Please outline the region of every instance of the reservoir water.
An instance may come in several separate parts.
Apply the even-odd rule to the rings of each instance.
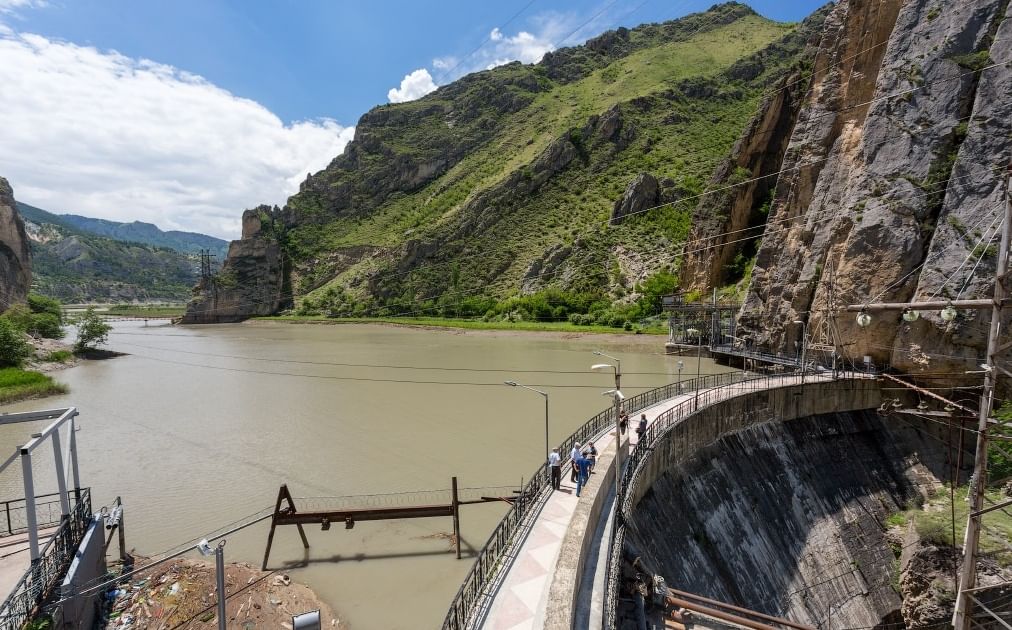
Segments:
[[[554,445],[609,403],[601,394],[614,385],[611,373],[591,373],[588,366],[603,360],[590,352],[596,348],[622,359],[624,393],[630,395],[677,380],[677,357],[663,356],[664,337],[471,332],[372,325],[298,325],[264,322],[192,328],[118,321],[107,346],[130,356],[89,362],[54,374],[71,388],[67,395],[4,406],[6,412],[77,406],[82,484],[91,487],[96,508],[122,495],[128,545],[143,555],[155,555],[206,535],[273,504],[280,484],[286,483],[296,497],[323,497],[445,489],[456,474],[462,487],[516,486],[540,465],[544,452],[544,405],[537,393],[502,385],[508,379],[547,391],[550,401],[550,439]],[[445,536],[453,530],[450,518],[358,523],[354,529],[307,527],[311,550],[305,556],[295,528],[278,528],[270,563],[309,585],[354,629],[436,628],[471,564],[469,551],[478,551],[506,509],[499,503],[461,508],[464,559],[456,561]],[[228,537],[226,560],[261,564],[268,527],[263,523]],[[36,425],[0,426],[3,455],[38,429]],[[1,498],[22,497],[20,466],[12,466],[0,478]],[[48,456],[36,459],[38,494],[56,489]],[[686,379],[696,376],[696,357],[684,357]],[[701,373],[726,370],[704,358]]]

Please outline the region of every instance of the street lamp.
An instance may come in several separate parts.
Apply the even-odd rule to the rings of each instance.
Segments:
[[[548,433],[549,413],[549,407],[548,394],[540,390],[512,381],[505,381],[504,384],[513,387],[520,387],[537,393],[544,397],[545,405],[545,452],[546,462],[547,462],[550,454]]]
[[[678,359],[677,363],[678,381],[678,393],[681,394],[682,388],[682,372],[684,368],[684,361]]]
[[[694,403],[694,410],[698,408],[698,398],[700,381],[701,359],[701,347],[702,341],[700,329],[690,328],[685,331],[689,334],[696,336],[697,342],[697,370]]]
[[[604,395],[613,395],[615,423],[616,449],[615,461],[616,465],[615,483],[616,501],[619,501],[622,475],[622,433],[620,425],[620,418],[622,410],[622,403],[624,396],[620,390],[621,380],[621,360],[599,351],[593,351],[593,354],[614,360],[616,365],[608,364],[595,364],[590,367],[592,371],[612,370],[614,374],[615,389],[604,393]]]
[[[804,384],[805,380],[806,359],[807,339],[807,322],[800,320],[793,320],[793,324],[802,326],[802,339],[801,348],[800,367],[802,372],[801,379],[801,383]]]

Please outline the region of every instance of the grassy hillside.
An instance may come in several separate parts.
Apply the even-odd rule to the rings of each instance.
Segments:
[[[33,290],[66,303],[143,301],[186,301],[197,280],[199,266],[194,256],[180,253],[171,249],[101,237],[76,228],[61,215],[56,215],[34,207],[19,205],[19,211],[25,220],[32,250]]]
[[[603,304],[629,302],[645,294],[643,286],[676,283],[679,256],[699,194],[755,113],[768,86],[788,73],[805,70],[804,48],[821,26],[821,18],[799,25],[772,23],[742,4],[728,3],[679,20],[608,32],[581,46],[555,51],[533,66],[515,63],[467,76],[414,102],[376,107],[360,120],[353,143],[324,170],[311,176],[269,224],[284,248],[296,304],[303,311],[342,315],[511,315],[502,302],[519,295],[545,294],[553,319]],[[655,185],[641,200],[639,188],[625,202],[631,208],[663,207],[614,221],[608,220],[630,185],[643,175]]]

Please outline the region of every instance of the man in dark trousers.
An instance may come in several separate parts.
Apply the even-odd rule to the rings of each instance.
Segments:
[[[592,462],[581,455],[576,461],[577,473],[577,477],[576,496],[579,497],[582,489],[586,484],[589,478],[591,463]]]
[[[551,475],[551,481],[553,490],[559,490],[561,483],[561,458],[557,448],[554,448],[550,454],[548,459]]]

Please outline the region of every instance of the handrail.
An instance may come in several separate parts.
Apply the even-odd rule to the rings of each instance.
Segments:
[[[80,496],[70,514],[62,523],[43,548],[39,558],[33,562],[0,606],[0,630],[20,630],[36,612],[39,606],[50,594],[69,566],[92,518],[90,489],[84,487],[80,492]]]
[[[494,584],[505,567],[505,558],[523,537],[519,535],[533,526],[537,505],[547,498],[551,478],[544,462],[524,486],[510,509],[493,531],[478,554],[472,567],[452,601],[443,623],[444,630],[463,630],[472,626],[477,612],[489,595],[489,587]],[[626,400],[623,406],[628,413],[633,414],[664,401],[696,389],[718,387],[764,377],[738,371],[709,375],[673,383],[641,393]],[[583,443],[615,424],[614,407],[609,407],[593,417],[562,442],[559,447],[559,453],[569,453],[575,442]]]
[[[27,531],[27,502],[25,498],[19,498],[0,501],[0,539],[22,532]],[[62,507],[54,513],[51,507],[60,505],[60,492],[36,495],[36,522],[38,527],[54,525],[60,522],[62,515]],[[43,518],[42,513],[45,508],[47,516]],[[55,498],[49,501],[39,501],[48,498]]]

